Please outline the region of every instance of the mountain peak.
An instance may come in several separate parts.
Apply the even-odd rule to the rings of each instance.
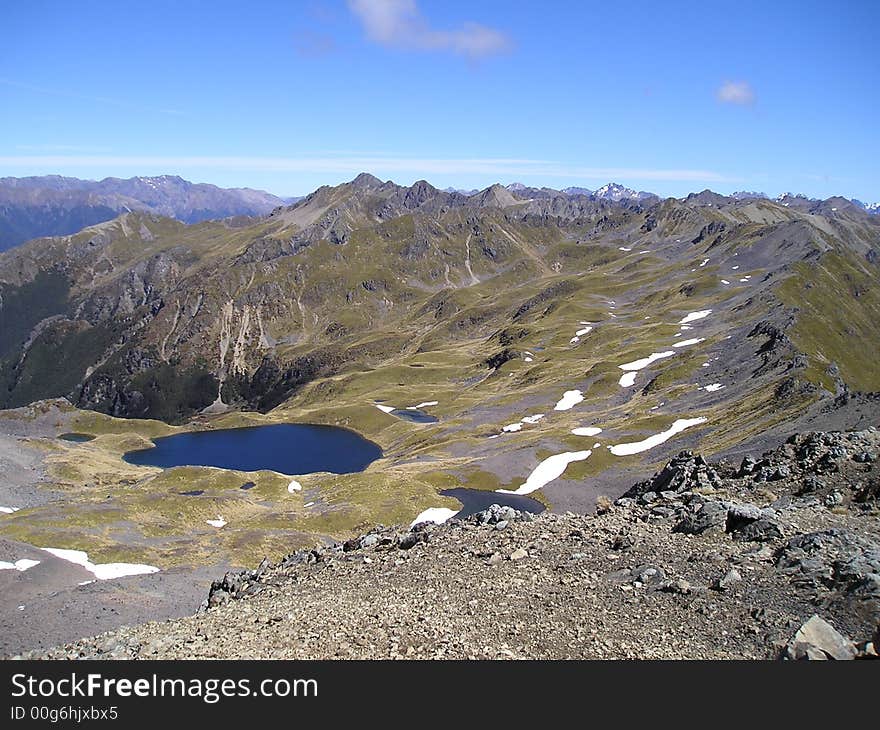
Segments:
[[[491,186],[471,197],[476,198],[478,203],[482,207],[507,207],[522,202],[515,198],[509,189],[496,182]]]
[[[617,202],[630,199],[635,200],[642,200],[654,195],[646,192],[639,192],[615,182],[609,182],[592,193],[597,198]]]
[[[349,184],[353,187],[359,189],[369,189],[378,187],[383,184],[381,180],[371,174],[364,172],[362,172],[355,177]]]
[[[593,191],[587,188],[575,186],[571,186],[562,189],[561,192],[565,194],[570,196],[579,195],[583,195],[588,196],[593,195]]]

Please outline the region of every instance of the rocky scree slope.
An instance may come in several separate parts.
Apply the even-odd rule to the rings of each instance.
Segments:
[[[30,653],[27,658],[748,658],[833,659],[876,658],[880,634],[880,518],[878,511],[880,432],[874,427],[859,432],[807,433],[791,437],[783,446],[737,464],[706,462],[701,456],[683,451],[650,479],[636,485],[614,503],[600,499],[597,515],[547,514],[537,517],[498,505],[468,518],[438,526],[426,522],[407,530],[379,526],[361,537],[327,547],[298,551],[273,564],[267,559],[256,569],[230,573],[215,582],[201,612],[191,618],[127,628],[44,652]]]

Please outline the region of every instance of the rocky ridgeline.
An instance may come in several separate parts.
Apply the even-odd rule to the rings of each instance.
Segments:
[[[795,436],[779,448],[737,465],[710,463],[692,452],[681,452],[650,479],[636,485],[614,503],[600,498],[596,515],[544,514],[537,517],[498,505],[464,519],[438,525],[424,523],[408,528],[381,526],[345,542],[298,551],[275,563],[265,560],[254,570],[231,572],[214,583],[201,611],[193,617],[121,630],[34,655],[51,658],[333,658],[750,658],[831,659],[876,658],[880,639],[880,518],[876,494],[880,433],[874,428],[854,433],[813,433]]]

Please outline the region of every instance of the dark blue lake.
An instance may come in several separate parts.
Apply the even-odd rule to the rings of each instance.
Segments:
[[[278,424],[274,425],[184,433],[156,439],[154,448],[126,452],[123,458],[130,464],[167,468],[178,466],[207,466],[244,471],[255,471],[266,469],[293,475],[324,471],[340,474],[362,471],[369,464],[382,456],[381,448],[353,431],[333,426],[302,424]]]
[[[463,488],[454,488],[440,491],[440,495],[453,497],[462,503],[463,507],[456,517],[462,519],[473,514],[486,510],[493,504],[512,507],[517,510],[538,514],[546,509],[545,505],[539,501],[523,495],[513,495],[491,491]]]

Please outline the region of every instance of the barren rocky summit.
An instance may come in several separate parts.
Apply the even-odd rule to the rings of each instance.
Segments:
[[[683,451],[651,479],[636,485],[613,504],[600,498],[597,515],[545,514],[537,517],[498,505],[468,518],[439,525],[424,522],[410,530],[381,526],[358,538],[335,545],[292,553],[275,565],[266,560],[256,569],[230,573],[215,581],[201,611],[193,617],[123,629],[46,651],[29,653],[25,658],[289,658],[665,658],[838,659],[875,657],[880,606],[880,522],[877,508],[880,432],[873,427],[860,432],[799,434],[759,459],[746,457],[741,464],[707,463],[701,456]]]

